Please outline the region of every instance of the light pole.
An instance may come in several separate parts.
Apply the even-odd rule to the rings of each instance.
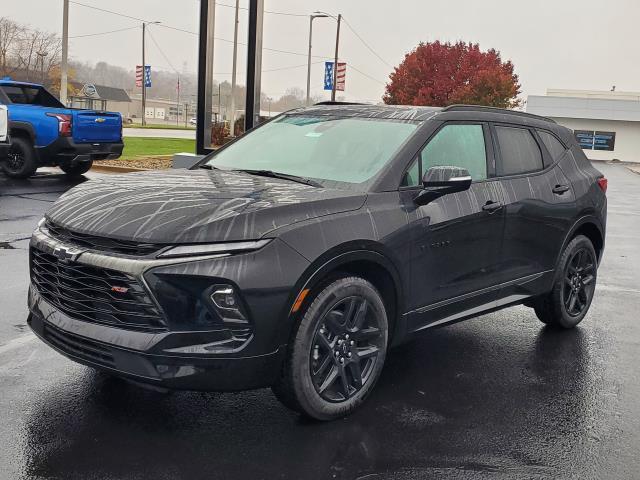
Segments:
[[[63,21],[62,44],[61,74],[60,95],[60,100],[66,108],[67,104],[68,82],[68,28],[69,6],[69,0],[63,0]]]
[[[48,54],[47,52],[39,51],[35,54],[40,58],[41,78],[41,83],[43,86],[45,82],[44,67],[44,59]]]
[[[237,59],[238,34],[239,14],[239,0],[236,0],[235,9],[234,38],[233,48],[232,77],[231,94],[230,131],[230,136],[235,138],[235,126],[236,110],[235,103],[236,81]]]
[[[311,71],[311,62],[312,44],[313,22],[314,18],[325,18],[330,17],[330,15],[322,12],[315,12],[310,15],[309,37],[308,54],[308,59],[307,80],[306,101],[306,105],[309,106],[310,102],[310,93]]]
[[[338,57],[339,51],[339,43],[341,20],[341,14],[339,14],[337,18],[336,40],[335,43],[335,55],[333,69],[333,81],[331,99],[332,102],[335,102],[337,82]]]
[[[158,24],[162,22],[158,21],[154,21],[152,22],[143,22],[142,25],[142,126],[146,126],[146,72],[145,49],[145,42],[146,24]]]

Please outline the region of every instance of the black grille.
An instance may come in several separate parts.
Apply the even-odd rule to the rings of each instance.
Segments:
[[[130,241],[116,240],[110,238],[78,233],[47,221],[44,226],[52,237],[64,243],[88,249],[105,252],[137,256],[145,256],[156,252],[167,245],[162,244],[146,243],[142,243]]]
[[[114,359],[109,349],[94,341],[75,335],[69,333],[50,325],[45,322],[44,327],[44,336],[47,341],[61,351],[70,355],[107,367],[115,367]]]
[[[160,312],[139,282],[133,277],[121,272],[89,266],[77,263],[60,261],[54,256],[31,248],[31,281],[45,300],[70,317],[91,322],[133,329],[143,330],[166,329]]]

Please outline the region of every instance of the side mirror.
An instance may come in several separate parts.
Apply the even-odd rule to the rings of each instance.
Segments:
[[[468,171],[464,168],[452,166],[435,166],[428,169],[423,176],[423,189],[414,200],[417,205],[425,205],[439,197],[449,194],[468,190],[472,184],[472,179]]]

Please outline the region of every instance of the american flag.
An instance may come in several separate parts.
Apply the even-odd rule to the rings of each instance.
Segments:
[[[336,91],[345,91],[346,75],[346,70],[347,64],[339,61],[336,76]]]
[[[141,65],[136,65],[136,87],[142,87],[143,69]],[[145,69],[145,85],[147,88],[151,87],[151,68],[148,64]]]

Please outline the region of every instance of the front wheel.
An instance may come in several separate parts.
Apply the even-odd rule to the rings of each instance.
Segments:
[[[572,328],[579,324],[587,314],[595,292],[597,273],[597,256],[593,245],[589,239],[582,235],[578,235],[567,245],[561,256],[556,272],[553,289],[550,293],[540,298],[535,302],[534,307],[536,314],[541,321],[546,324],[563,328]]]
[[[377,289],[368,281],[359,277],[346,277],[335,280],[319,291],[305,312],[290,347],[281,377],[272,390],[285,405],[310,417],[320,420],[330,420],[348,415],[364,402],[378,380],[385,360],[388,338],[388,321],[383,301]]]
[[[60,168],[66,174],[72,177],[80,176],[88,171],[91,167],[93,162],[91,161],[86,161],[84,162],[77,163],[73,165],[67,164],[60,164]]]

